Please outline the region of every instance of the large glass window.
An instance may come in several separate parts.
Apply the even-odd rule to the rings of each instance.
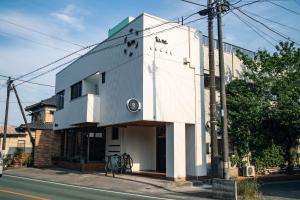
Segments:
[[[79,82],[71,86],[71,100],[72,100],[81,96],[82,94],[82,81]]]
[[[57,93],[57,110],[60,110],[64,108],[64,99],[65,91],[64,90],[62,91]]]

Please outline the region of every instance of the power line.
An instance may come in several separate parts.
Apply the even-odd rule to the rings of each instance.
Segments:
[[[300,32],[300,29],[290,26],[283,24],[279,22],[273,20],[269,18],[264,17],[252,12],[243,10],[245,12],[249,14],[251,14],[255,16],[270,22],[277,24],[290,29]]]
[[[42,86],[55,87],[55,86],[47,84],[40,83],[28,81],[20,79],[14,79],[12,78],[13,81],[20,81],[28,83]],[[4,75],[0,74],[0,76],[5,78],[9,78],[9,76]]]
[[[122,38],[124,38],[133,34],[136,34],[133,32],[131,33],[130,33],[115,37],[111,38],[107,38],[107,39],[101,42],[96,43],[91,45],[89,45],[71,53],[56,60],[50,63],[36,69],[32,71],[18,77],[17,79],[23,78],[24,77],[41,70],[47,67],[57,63],[75,54],[84,50],[89,49],[98,45],[103,44],[107,42],[113,41]],[[156,28],[163,25],[171,23],[176,23],[174,22],[166,21],[168,22],[165,22],[149,27],[146,28],[138,31],[138,33],[148,30]]]
[[[251,27],[251,23],[250,23],[243,19],[234,12],[232,12],[238,19],[246,25],[258,35],[266,41],[271,45],[274,47],[276,46],[268,39],[260,33],[258,32],[256,27],[252,25]],[[266,34],[265,32],[264,34]]]
[[[32,40],[28,38],[23,37],[15,34],[9,33],[2,31],[0,31],[0,34],[8,36],[12,36],[23,40],[26,40],[39,45],[46,46],[46,47],[54,49],[63,51],[67,52],[71,52],[73,51],[63,49],[55,46],[49,45],[45,43],[40,42],[33,40]]]
[[[292,40],[287,36],[279,32],[278,31],[271,28],[265,24],[258,20],[250,16],[244,12],[239,9],[237,9],[238,11],[249,18],[265,27],[267,29],[280,36],[285,39],[298,45],[300,45],[300,43],[297,42]]]
[[[79,59],[83,57],[89,56],[89,55],[103,51],[109,49],[114,48],[119,46],[124,45],[124,42],[116,44],[106,47],[93,51],[93,50],[89,52],[84,55],[78,57],[70,60],[51,69],[47,71],[33,77],[27,80],[28,81],[29,81],[33,80],[37,78],[53,71],[74,61]],[[164,29],[150,34],[145,36],[142,36],[134,38],[135,40],[141,38],[145,38],[162,32],[171,30],[172,29],[181,27],[182,25],[178,25],[170,28]],[[207,18],[205,17],[197,19],[188,22],[183,25],[185,25],[192,23],[193,23],[202,19],[203,19]],[[24,83],[25,82],[22,82],[18,84],[17,83],[16,87]]]
[[[83,48],[73,52],[52,62],[36,69],[32,71],[18,77],[17,79],[23,78],[24,77],[41,70],[59,62],[81,51],[94,47],[98,45],[103,44],[107,42],[113,41],[118,39],[127,37],[133,34],[136,34],[133,32],[126,34],[120,36],[109,38],[101,42],[97,43],[84,47]],[[165,22],[145,28],[141,30],[135,31],[138,33],[159,27],[163,25],[175,23],[177,22],[168,21],[166,22]]]
[[[72,42],[58,37],[56,36],[51,35],[40,31],[32,28],[31,27],[27,27],[23,25],[18,24],[14,22],[10,21],[6,19],[1,19],[0,17],[0,21],[2,21],[18,27],[29,31],[37,33],[50,38],[61,41],[77,46],[81,47],[85,47],[84,46],[77,43]]]
[[[187,3],[193,4],[198,6],[207,7],[207,5],[197,3],[192,1],[186,0],[180,0]]]
[[[279,4],[273,2],[269,0],[267,0],[267,2],[281,8],[285,10],[291,12],[289,13],[293,13],[299,15],[300,15],[300,12],[295,11],[289,8],[283,6]]]

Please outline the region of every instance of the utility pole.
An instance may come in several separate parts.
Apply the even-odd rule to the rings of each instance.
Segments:
[[[5,111],[4,128],[3,136],[2,145],[2,151],[5,151],[6,147],[6,143],[7,127],[8,118],[9,104],[9,100],[11,88],[11,85],[13,81],[12,82],[11,77],[9,77],[7,81],[7,89],[6,106]]]
[[[218,176],[218,165],[219,161],[218,148],[218,142],[216,128],[217,121],[216,118],[216,93],[215,76],[215,72],[214,51],[214,46],[213,27],[214,11],[212,3],[212,0],[208,0],[207,4],[208,14],[208,26],[209,48],[209,72],[210,76],[209,80],[210,92],[210,125],[211,147],[211,177],[213,178],[217,178]]]
[[[222,15],[224,3],[227,0],[218,0],[217,7],[217,14],[218,34],[218,38],[219,58],[219,62],[220,84],[220,89],[221,111],[221,121],[223,148],[222,157],[223,155],[223,178],[225,179],[229,179],[229,152],[228,135],[227,122],[228,124],[227,116],[226,95],[225,75],[224,62],[223,46],[222,31]]]
[[[13,83],[12,86],[12,88],[15,94],[20,110],[25,124],[26,129],[30,137],[30,140],[32,144],[32,159],[34,159],[34,152],[35,142],[30,130],[30,128],[29,128],[27,120],[22,106],[19,96],[15,87]]]

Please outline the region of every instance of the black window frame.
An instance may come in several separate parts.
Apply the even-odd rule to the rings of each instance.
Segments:
[[[65,90],[63,90],[61,91],[56,94],[57,96],[57,106],[56,104],[57,110],[60,110],[64,108],[64,102]]]
[[[119,128],[115,127],[113,127],[112,130],[111,140],[118,140],[119,138]]]
[[[72,85],[71,86],[71,93],[70,97],[72,101],[73,100],[82,96],[82,81],[80,81]]]
[[[101,74],[101,80],[102,84],[104,84],[106,80],[106,74],[107,73],[103,72]]]

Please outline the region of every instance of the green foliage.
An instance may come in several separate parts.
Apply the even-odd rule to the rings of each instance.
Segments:
[[[257,157],[261,153],[267,154],[270,142],[280,146],[284,154],[284,158],[291,167],[294,163],[295,157],[292,151],[297,145],[297,140],[300,136],[300,49],[295,48],[293,43],[285,42],[280,42],[276,49],[278,51],[272,54],[264,50],[259,50],[256,54],[255,58],[253,59],[244,54],[237,52],[238,57],[240,58],[245,66],[245,70],[241,73],[241,78],[233,81],[227,85],[227,97],[229,124],[229,135],[231,143],[236,147],[236,153],[240,158],[246,155],[250,152],[254,155],[257,163],[267,158]],[[267,163],[273,165],[273,161]]]
[[[264,150],[256,155],[253,155],[253,162],[255,166],[257,171],[261,171],[265,168],[272,167],[280,167],[284,162],[284,153],[281,147],[277,145],[272,144],[270,147]]]
[[[240,168],[244,167],[247,162],[245,161],[243,161],[243,157],[242,157],[237,154],[233,154],[235,155],[230,156],[231,165],[232,167],[234,166],[238,166],[236,167]]]
[[[32,156],[30,156],[24,161],[24,165],[27,165],[29,167],[33,166],[33,160]]]
[[[24,152],[24,149],[22,148],[17,147],[13,155],[14,159],[15,158],[21,159]]]
[[[255,181],[257,180],[245,180],[238,182],[237,187],[238,185],[237,191],[240,198],[238,199],[247,200],[257,200],[262,199],[262,196],[260,192],[259,191],[259,184]]]

